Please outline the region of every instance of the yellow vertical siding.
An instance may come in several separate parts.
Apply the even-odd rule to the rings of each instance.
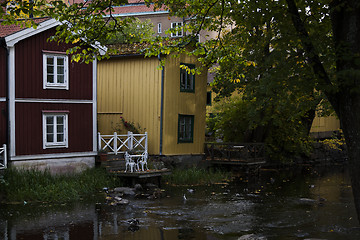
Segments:
[[[120,126],[123,133],[128,132],[121,123],[120,117],[122,116],[126,121],[133,122],[136,126],[139,124],[142,130],[148,132],[148,148],[150,154],[159,154],[159,135],[160,97],[161,71],[157,69],[159,63],[157,58],[129,57],[118,57],[100,61],[98,65],[98,129],[101,134],[112,134],[116,128]]]
[[[166,62],[165,73],[164,100],[164,118],[163,125],[164,129],[163,142],[163,154],[167,155],[194,154],[203,154],[205,136],[205,124],[206,102],[206,72],[195,76],[195,93],[180,92],[180,63],[195,63],[194,59],[187,56],[182,56],[179,58],[174,58],[168,57]],[[178,143],[178,114],[194,115],[194,124],[193,143]]]
[[[313,122],[310,132],[312,133],[327,132],[331,132],[336,131],[340,129],[340,123],[339,119],[335,116],[322,117],[316,116]]]

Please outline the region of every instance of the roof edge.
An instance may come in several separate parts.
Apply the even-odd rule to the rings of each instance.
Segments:
[[[170,12],[168,11],[156,11],[154,12],[141,12],[125,13],[114,14],[111,16],[116,17],[121,17],[138,16],[144,16],[162,14],[167,14]],[[106,15],[106,17],[108,17],[111,15]]]
[[[51,28],[55,27],[61,24],[62,23],[54,19],[50,19],[40,23],[36,29],[32,27],[30,28],[26,28],[17,32],[4,37],[7,47],[14,47],[14,45],[20,41],[30,37],[47,30]]]

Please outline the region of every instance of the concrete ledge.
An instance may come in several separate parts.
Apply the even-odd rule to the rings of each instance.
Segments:
[[[91,168],[95,166],[95,156],[83,156],[81,157],[77,157],[55,158],[43,158],[40,160],[24,160],[10,161],[9,164],[15,168],[24,169],[36,169],[41,171],[48,170],[53,174],[60,174],[75,173],[80,172],[88,168]]]

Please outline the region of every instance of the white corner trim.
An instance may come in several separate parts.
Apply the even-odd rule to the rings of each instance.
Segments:
[[[4,38],[8,47],[14,47],[15,44],[22,40],[42,32],[54,27],[55,27],[61,24],[60,22],[54,19],[49,19],[39,24],[39,25],[35,30],[32,26],[32,28],[27,28],[15,33],[10,35]]]
[[[10,157],[14,157],[16,152],[15,147],[15,47],[10,47],[12,48],[8,48],[9,52],[8,60],[9,60],[8,64],[9,82],[8,86],[9,98],[9,126],[8,124],[9,132],[9,151]]]
[[[56,159],[68,158],[77,157],[96,156],[97,154],[97,152],[75,152],[73,153],[65,153],[47,154],[30,155],[26,155],[16,156],[11,158],[11,161],[15,161],[32,160],[37,160]]]

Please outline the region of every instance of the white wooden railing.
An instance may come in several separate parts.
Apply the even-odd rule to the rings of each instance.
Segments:
[[[146,151],[147,153],[148,146],[148,142],[147,131],[143,134],[135,134],[131,132],[129,132],[125,135],[119,135],[115,131],[113,135],[102,135],[98,132],[98,151],[105,151],[109,154],[115,154],[124,153],[128,150],[136,149],[137,150]]]
[[[3,144],[2,148],[0,148],[0,169],[6,169],[7,167],[7,157],[6,144]]]

